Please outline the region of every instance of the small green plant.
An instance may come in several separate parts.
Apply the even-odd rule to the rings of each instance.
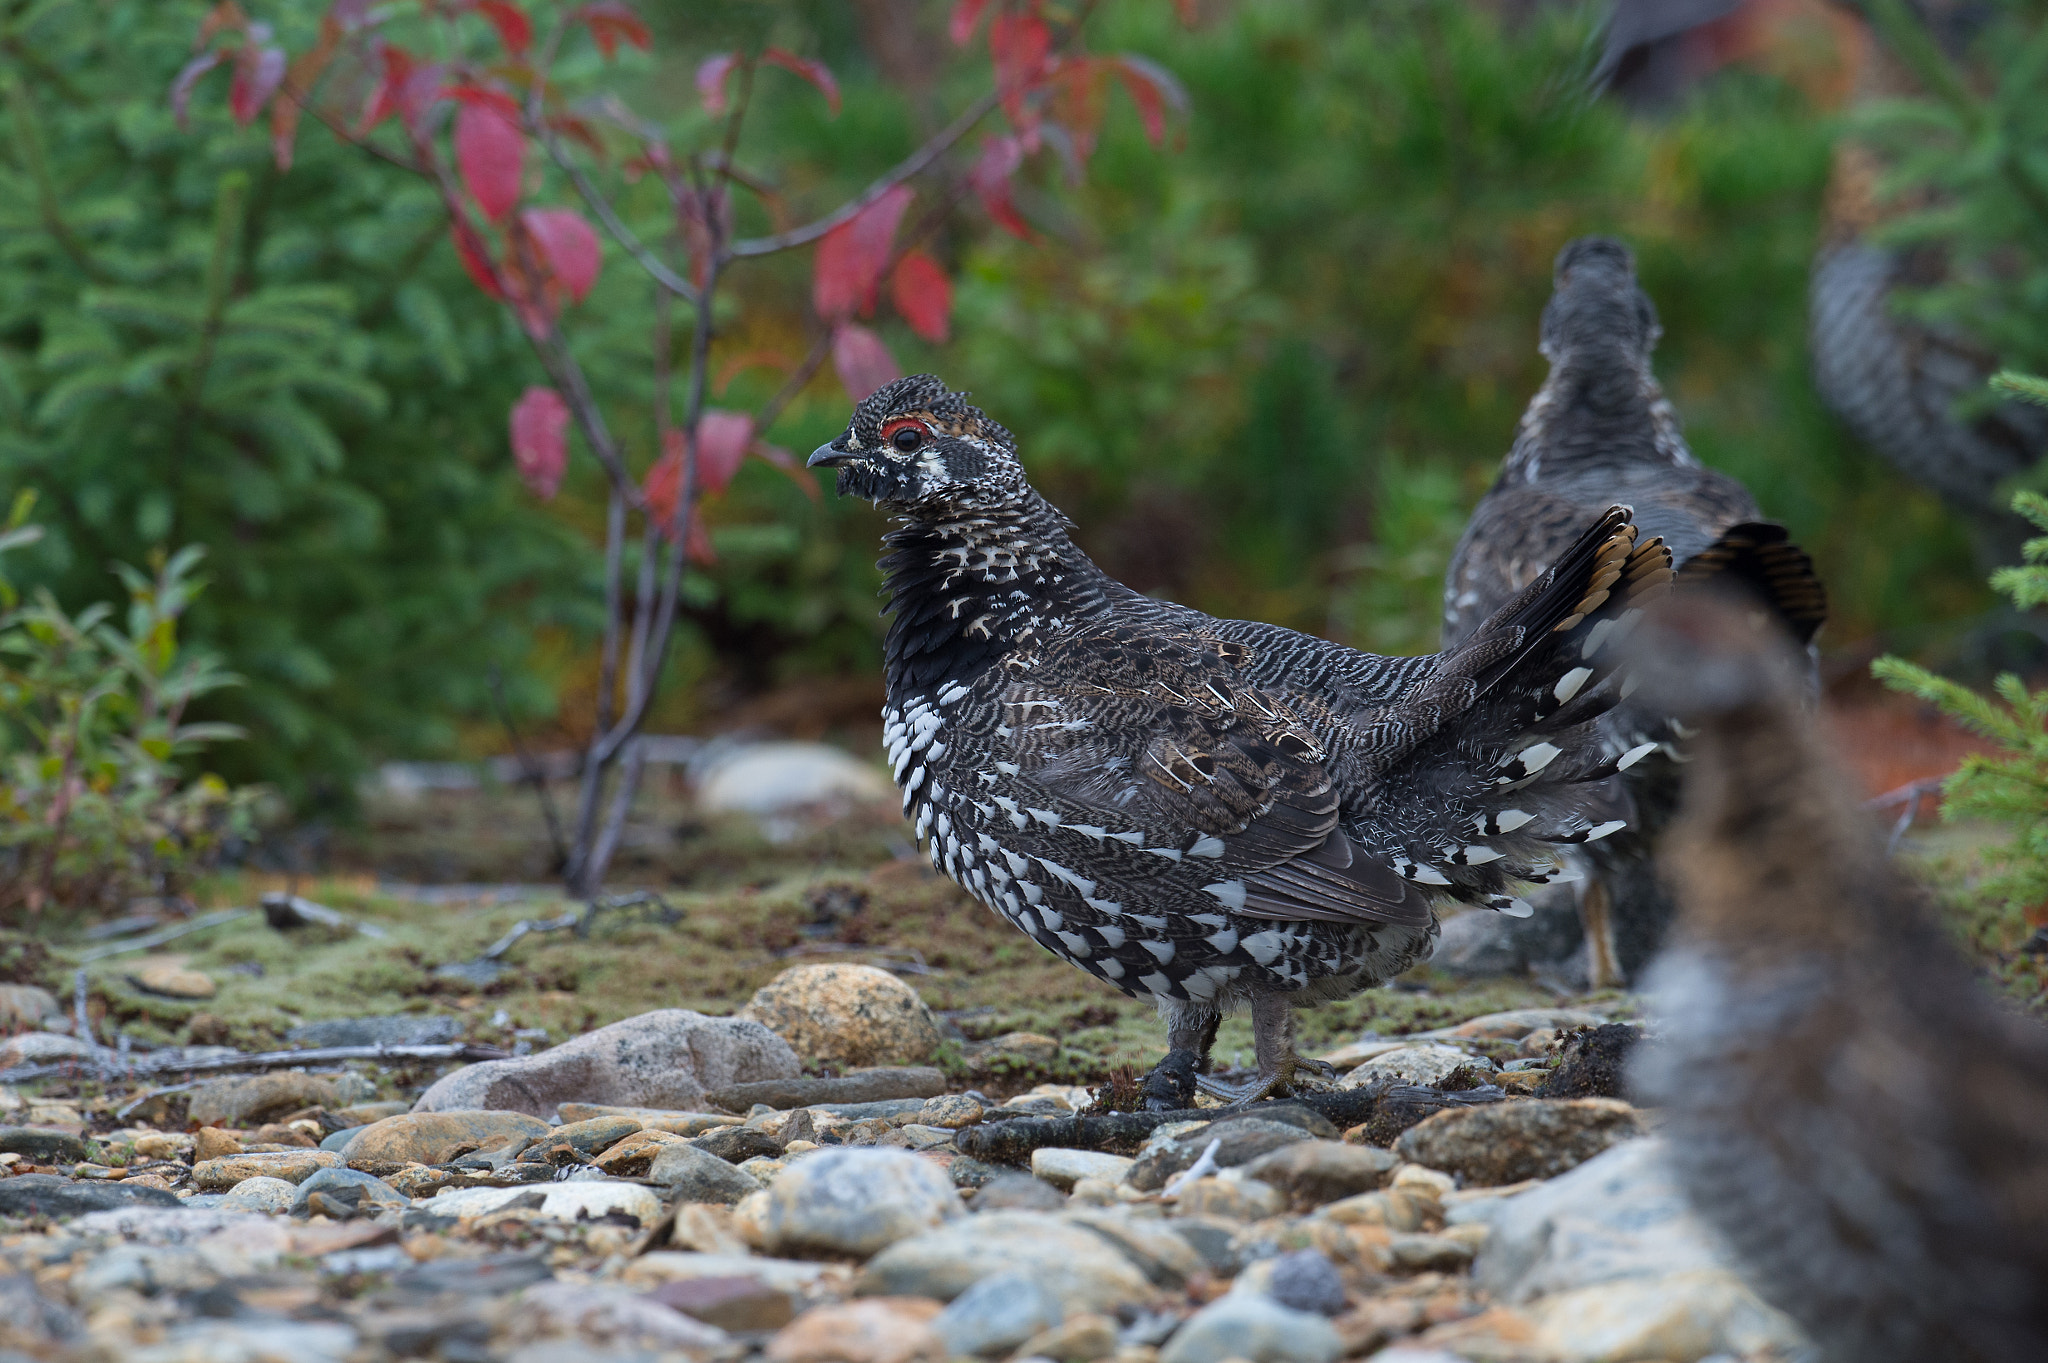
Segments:
[[[211,773],[189,778],[181,768],[210,742],[241,736],[234,726],[183,722],[190,701],[237,682],[208,654],[179,646],[178,621],[205,584],[194,572],[204,551],[192,546],[154,563],[151,575],[117,564],[130,601],[123,622],[109,602],[68,614],[44,588],[25,601],[0,569],[0,779],[0,914],[15,918],[51,907],[99,908],[117,905],[136,893],[177,894],[189,872],[211,861],[227,839],[250,835],[259,791],[233,790]],[[39,528],[27,523],[35,496],[18,495],[0,536],[0,553],[35,541]]]
[[[1981,899],[2011,915],[2048,902],[2048,689],[2029,689],[2017,674],[2003,673],[1993,681],[1994,695],[1984,695],[1895,656],[1886,656],[1873,663],[1874,676],[1889,687],[1915,696],[1997,745],[1997,752],[1969,755],[1942,786],[1944,816],[1983,819],[2013,829],[2011,841],[1986,853],[1996,873],[1978,888]],[[1991,586],[2023,610],[2048,604],[2048,532],[2024,544],[2022,564],[1999,569],[1991,578]],[[2048,405],[2048,380],[2006,372],[1993,380],[1991,387],[2005,395]],[[2044,532],[2048,531],[2048,496],[2022,491],[2014,497],[2014,510]]]

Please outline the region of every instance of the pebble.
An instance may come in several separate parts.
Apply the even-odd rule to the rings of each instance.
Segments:
[[[87,1213],[137,1206],[176,1208],[181,1205],[176,1195],[161,1189],[122,1182],[75,1182],[55,1175],[23,1174],[0,1180],[0,1216],[21,1218],[44,1216],[61,1220]]]
[[[90,1147],[88,1141],[69,1131],[34,1127],[0,1127],[0,1153],[9,1153],[21,1156],[29,1162],[48,1165],[77,1163],[90,1158]]]
[[[1364,1225],[1383,1226],[1393,1231],[1413,1231],[1421,1229],[1438,1210],[1435,1201],[1407,1189],[1390,1189],[1354,1196],[1325,1206],[1316,1213],[1316,1218],[1340,1225]]]
[[[1069,1319],[1044,1331],[1025,1342],[1018,1350],[1020,1357],[1049,1359],[1059,1363],[1093,1363],[1110,1357],[1117,1347],[1119,1323],[1111,1317],[1097,1313],[1086,1313]]]
[[[1619,1142],[1642,1136],[1645,1129],[1635,1109],[1623,1101],[1601,1098],[1567,1100],[1530,1100],[1452,1109],[1437,1113],[1403,1132],[1394,1147],[1403,1158],[1453,1174],[1471,1185],[1505,1184],[1562,1174]]]
[[[1233,1292],[1258,1292],[1288,1308],[1329,1317],[1341,1314],[1345,1308],[1346,1297],[1344,1285],[1336,1267],[1327,1255],[1315,1249],[1302,1249],[1256,1262],[1239,1275],[1231,1287]]]
[[[947,1348],[930,1324],[941,1308],[937,1302],[916,1298],[876,1298],[812,1308],[783,1329],[767,1344],[766,1357],[773,1363],[946,1363]]]
[[[0,1027],[10,1028],[39,1026],[43,1020],[59,1013],[59,1006],[55,996],[40,987],[24,984],[0,984]]]
[[[340,1094],[334,1082],[324,1077],[285,1071],[242,1078],[214,1080],[192,1091],[188,1108],[189,1120],[201,1127],[249,1128],[308,1107],[340,1107]]]
[[[1158,1191],[1175,1175],[1192,1166],[1201,1157],[1212,1141],[1218,1143],[1213,1159],[1219,1169],[1242,1165],[1287,1145],[1310,1139],[1310,1134],[1298,1126],[1265,1118],[1241,1117],[1210,1123],[1203,1127],[1182,1132],[1160,1146],[1140,1155],[1126,1179],[1133,1187],[1143,1191]]]
[[[825,1148],[781,1171],[770,1187],[743,1200],[735,1213],[753,1232],[753,1237],[768,1253],[817,1252],[866,1256],[962,1215],[964,1210],[948,1176],[937,1165],[906,1152],[886,1149]]]
[[[614,1177],[637,1178],[645,1175],[657,1155],[668,1146],[689,1144],[686,1139],[666,1132],[640,1130],[625,1136],[609,1146],[595,1161],[595,1167]],[[553,1144],[551,1137],[544,1144]]]
[[[579,1216],[596,1219],[613,1212],[623,1213],[648,1226],[661,1217],[662,1204],[653,1191],[639,1184],[619,1181],[571,1181],[533,1187],[446,1189],[425,1203],[425,1209],[438,1215],[470,1219],[496,1212],[522,1197],[539,1196],[542,1200],[537,1210],[542,1215],[574,1222]]]
[[[1099,1178],[1113,1183],[1121,1181],[1137,1161],[1127,1157],[1085,1150],[1046,1147],[1032,1151],[1030,1165],[1032,1174],[1057,1189],[1067,1191],[1081,1178]]]
[[[648,1290],[664,1283],[709,1278],[751,1277],[777,1290],[797,1294],[813,1292],[832,1271],[822,1263],[726,1253],[684,1252],[656,1250],[631,1261],[621,1270],[620,1281],[639,1290]]]
[[[1245,1176],[1265,1182],[1288,1194],[1297,1209],[1306,1210],[1381,1187],[1401,1160],[1390,1151],[1338,1141],[1308,1140],[1284,1146],[1243,1165]]]
[[[762,1187],[761,1181],[750,1173],[716,1156],[684,1142],[661,1147],[644,1175],[649,1182],[666,1187],[676,1202],[732,1204]]]
[[[1121,1304],[1149,1300],[1156,1290],[1142,1271],[1110,1242],[1092,1230],[1045,1212],[998,1211],[982,1213],[894,1243],[868,1261],[856,1279],[856,1290],[865,1295],[925,1296],[948,1302],[982,1279],[998,1273],[1020,1273],[1032,1277],[1069,1312],[1112,1311]]]
[[[1343,1344],[1336,1330],[1322,1315],[1291,1309],[1258,1294],[1228,1294],[1198,1311],[1172,1335],[1159,1354],[1159,1363],[1220,1363],[1240,1358],[1255,1363],[1332,1363],[1343,1354]]]
[[[983,1105],[968,1096],[947,1094],[929,1098],[920,1110],[918,1120],[921,1124],[949,1130],[958,1130],[977,1124],[982,1120],[984,1113]]]
[[[469,1152],[498,1150],[548,1136],[553,1130],[546,1122],[523,1113],[475,1111],[413,1112],[387,1117],[362,1129],[341,1152],[349,1166],[376,1173],[407,1164],[442,1164]]]
[[[831,1078],[797,1078],[732,1085],[709,1093],[708,1100],[733,1112],[747,1112],[757,1103],[784,1110],[838,1103],[861,1103],[897,1099],[927,1099],[946,1094],[948,1084],[943,1071],[927,1066],[881,1066]]]
[[[976,1212],[1003,1210],[1032,1211],[1057,1211],[1067,1205],[1067,1198],[1051,1184],[1033,1176],[999,1171],[979,1187],[974,1203]]]
[[[639,1123],[641,1129],[666,1131],[687,1137],[693,1137],[719,1127],[742,1124],[743,1118],[724,1113],[686,1112],[661,1109],[580,1103],[563,1103],[558,1105],[558,1114],[563,1124],[574,1124],[604,1117],[629,1118]]]
[[[187,967],[183,957],[165,957],[139,961],[128,977],[130,983],[144,991],[172,998],[189,999],[211,999],[219,989],[214,980],[203,972]]]
[[[536,1283],[519,1294],[506,1327],[515,1338],[570,1331],[588,1340],[647,1346],[657,1349],[717,1350],[729,1342],[724,1332],[687,1316],[649,1297],[606,1283],[553,1281]],[[587,1357],[580,1349],[576,1356]]]
[[[482,1062],[455,1070],[429,1087],[414,1107],[417,1114],[483,1109],[522,1112],[540,1119],[553,1115],[559,1103],[568,1102],[694,1110],[709,1090],[757,1080],[795,1078],[801,1069],[797,1055],[780,1036],[746,1017],[717,1018],[681,1008],[651,1011],[595,1030],[529,1056]]]
[[[794,1298],[789,1291],[774,1287],[751,1275],[675,1279],[660,1284],[647,1294],[651,1299],[703,1322],[728,1331],[758,1332],[777,1330],[791,1322],[796,1312]]]
[[[363,1172],[346,1168],[329,1168],[318,1171],[297,1185],[288,1210],[295,1216],[310,1216],[317,1213],[340,1219],[385,1208],[405,1209],[410,1200],[385,1182]]]
[[[1239,1221],[1255,1221],[1278,1215],[1284,1208],[1285,1200],[1278,1189],[1257,1180],[1205,1177],[1194,1181],[1179,1189],[1175,1210],[1184,1215],[1207,1216]]]
[[[772,818],[816,806],[893,800],[894,791],[876,766],[828,744],[800,741],[773,741],[739,744],[707,757],[695,770],[697,807],[707,811],[736,811],[762,816],[772,832],[782,826]]]
[[[97,1048],[90,1043],[61,1033],[31,1032],[0,1040],[0,1070],[63,1061],[92,1055]]]
[[[818,1133],[815,1115],[806,1107],[791,1110],[763,1113],[747,1120],[743,1125],[748,1129],[758,1132],[784,1147],[795,1141],[810,1141]]]
[[[1364,1061],[1345,1077],[1340,1086],[1347,1089],[1363,1087],[1374,1083],[1387,1082],[1437,1087],[1458,1069],[1468,1067],[1484,1073],[1496,1068],[1491,1060],[1448,1045],[1427,1044],[1405,1046]]]
[[[1028,1340],[1061,1323],[1065,1316],[1058,1299],[1034,1278],[1019,1272],[998,1272],[971,1285],[951,1301],[930,1324],[953,1357],[1011,1352]]]
[[[224,1195],[219,1205],[222,1210],[259,1212],[275,1214],[289,1212],[299,1189],[293,1183],[281,1178],[266,1176],[256,1176],[241,1180]]]
[[[234,1134],[215,1126],[205,1126],[193,1135],[192,1157],[195,1162],[219,1159],[244,1153],[244,1145]]]
[[[810,1061],[847,1066],[919,1065],[930,1057],[942,1040],[936,1019],[914,989],[898,977],[876,967],[850,964],[819,964],[790,967],[757,991],[739,1016],[764,1024]],[[929,1097],[928,1093],[904,1096]]]
[[[136,1153],[148,1160],[188,1160],[192,1155],[196,1145],[195,1137],[184,1133],[170,1133],[150,1131],[138,1135],[133,1142]]]
[[[690,1143],[694,1148],[734,1164],[758,1157],[778,1158],[784,1151],[784,1143],[762,1131],[744,1126],[719,1128],[692,1139]]]
[[[1207,1268],[1203,1258],[1177,1230],[1175,1224],[1157,1215],[1153,1208],[1118,1206],[1109,1208],[1071,1207],[1062,1218],[1071,1224],[1081,1226],[1104,1238],[1140,1269],[1156,1287],[1177,1291]]]
[[[552,1131],[544,1142],[549,1145],[563,1143],[585,1155],[595,1155],[607,1150],[626,1137],[642,1130],[644,1126],[637,1118],[619,1115],[606,1115],[574,1122],[566,1122]]]
[[[1056,1039],[1045,1035],[1025,1032],[1013,1032],[999,1035],[982,1044],[970,1061],[971,1067],[980,1073],[1004,1068],[1041,1069],[1048,1067],[1056,1060],[1060,1046]]]
[[[1386,1266],[1398,1272],[1455,1271],[1472,1263],[1475,1251],[1471,1243],[1460,1237],[1423,1233],[1397,1233],[1390,1236],[1386,1254]]]
[[[1589,1363],[1620,1363],[1640,1359],[1701,1360],[1713,1355],[1749,1357],[1794,1355],[1807,1345],[1794,1324],[1762,1301],[1735,1273],[1704,1271],[1578,1290],[1543,1298],[1527,1307],[1541,1342],[1553,1355]]]
[[[320,1169],[338,1167],[342,1164],[342,1157],[332,1152],[309,1149],[274,1152],[252,1152],[203,1161],[194,1166],[191,1177],[193,1185],[202,1191],[225,1192],[246,1179],[262,1176],[274,1177],[296,1185]]]

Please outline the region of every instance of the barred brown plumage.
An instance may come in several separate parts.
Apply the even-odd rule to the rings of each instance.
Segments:
[[[1808,558],[1777,525],[1761,521],[1757,504],[1740,481],[1696,462],[1654,375],[1650,357],[1661,332],[1654,306],[1636,283],[1633,258],[1625,246],[1608,238],[1588,237],[1569,242],[1556,259],[1554,294],[1542,315],[1541,348],[1552,370],[1530,402],[1498,479],[1473,513],[1446,574],[1443,645],[1459,647],[1574,536],[1587,517],[1613,502],[1629,502],[1643,531],[1663,537],[1678,561],[1680,586],[1712,580],[1743,585],[1769,605],[1801,644],[1810,641],[1826,617],[1825,594]],[[1623,705],[1603,721],[1613,744],[1631,753],[1630,772],[1600,794],[1613,809],[1634,812],[1629,830],[1590,853],[1576,893],[1588,944],[1588,974],[1595,985],[1618,984],[1648,962],[1671,915],[1670,898],[1653,873],[1651,846],[1675,799],[1674,774],[1667,762],[1640,762],[1675,737],[1661,716]]]
[[[1222,1011],[1251,1007],[1262,1094],[1292,1081],[1292,1007],[1372,986],[1428,956],[1437,930],[1430,895],[1526,913],[1513,885],[1555,874],[1557,847],[1608,835],[1615,825],[1583,815],[1576,791],[1618,767],[1596,720],[1613,702],[1617,635],[1672,579],[1668,550],[1639,536],[1627,507],[1607,507],[1462,647],[1430,658],[1381,658],[1263,623],[1223,620],[1141,595],[1107,577],[1069,538],[1064,518],[1027,483],[1010,434],[928,375],[895,381],[859,403],[847,431],[809,461],[838,468],[840,493],[868,497],[901,517],[882,563],[893,618],[885,642],[885,744],[905,805],[936,866],[1047,949],[1129,994],[1159,1001],[1173,1051],[1195,1056],[1155,1070],[1154,1095],[1168,1105],[1189,1101],[1170,1077],[1203,1067]]]

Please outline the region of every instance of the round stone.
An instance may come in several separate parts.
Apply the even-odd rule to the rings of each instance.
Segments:
[[[889,972],[866,965],[827,964],[792,967],[758,990],[740,1016],[762,1023],[808,1060],[847,1066],[916,1065],[929,1058],[942,1040],[937,1021],[913,988]]]

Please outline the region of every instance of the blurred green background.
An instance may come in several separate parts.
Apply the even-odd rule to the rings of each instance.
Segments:
[[[1126,581],[1214,612],[1262,617],[1390,653],[1434,647],[1443,563],[1544,371],[1534,341],[1554,251],[1575,234],[1608,231],[1631,242],[1667,329],[1658,366],[1698,455],[1742,478],[1820,562],[1835,608],[1825,641],[1847,672],[1887,646],[1916,651],[1990,603],[1962,524],[1855,444],[1814,395],[1806,351],[1806,287],[1855,56],[1827,4],[1785,5],[1715,72],[1651,113],[1586,94],[1600,7],[1454,0],[1208,0],[1185,25],[1164,0],[1109,0],[1091,18],[1091,47],[1144,53],[1186,83],[1190,113],[1160,151],[1117,93],[1096,156],[1076,183],[1039,157],[1018,189],[1035,240],[1007,237],[971,207],[950,217],[933,248],[958,278],[952,339],[932,347],[891,318],[879,324],[906,371],[936,371],[1015,431],[1038,484],[1079,523],[1080,542]],[[312,125],[290,173],[274,169],[265,129],[234,126],[220,84],[203,86],[181,131],[165,98],[206,6],[193,0],[0,0],[9,136],[0,152],[0,488],[37,487],[49,535],[12,568],[74,604],[112,595],[108,563],[202,542],[213,582],[187,629],[247,679],[211,711],[251,731],[212,759],[232,777],[273,781],[304,810],[346,810],[356,779],[375,761],[500,751],[490,679],[543,743],[579,739],[590,720],[602,482],[580,453],[560,500],[537,504],[512,474],[504,414],[540,369],[512,322],[463,277],[428,189]],[[688,619],[652,729],[710,731],[738,723],[860,736],[878,701],[877,516],[751,461],[708,511],[718,562],[690,579]],[[657,43],[607,79],[685,139],[703,123],[690,76],[708,52],[773,42],[828,61],[846,89],[840,118],[794,79],[768,84],[740,151],[808,213],[833,204],[908,151],[986,81],[985,57],[954,52],[940,2],[647,4]],[[637,467],[651,463],[649,288],[613,248],[594,296],[565,325]],[[781,377],[747,357],[808,348],[808,258],[747,267],[714,350],[715,404],[758,407]],[[851,405],[828,370],[790,405],[770,436],[800,454],[839,430]],[[265,0],[249,8],[302,51],[324,4]],[[658,185],[624,187],[628,212],[658,213]]]

